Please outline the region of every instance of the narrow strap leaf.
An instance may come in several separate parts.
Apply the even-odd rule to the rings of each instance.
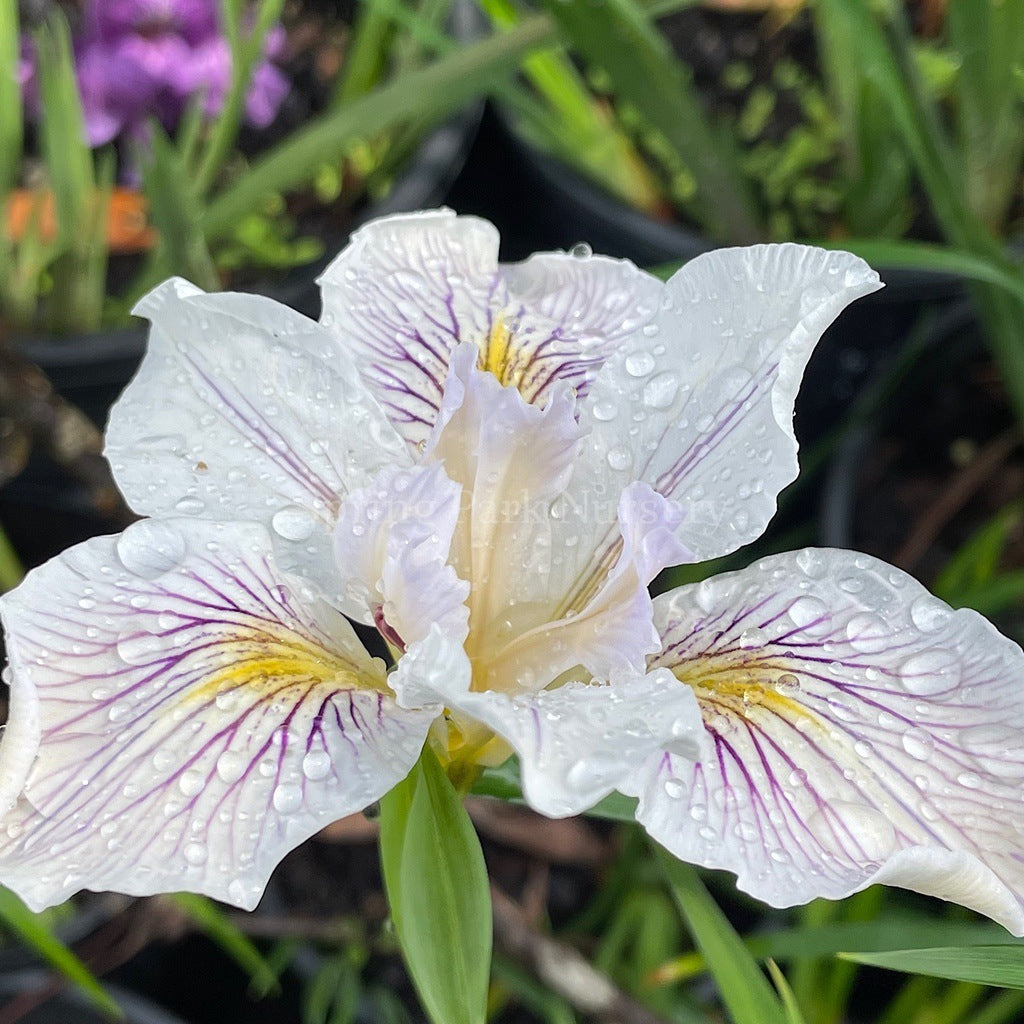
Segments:
[[[381,858],[384,880],[399,941],[416,990],[433,1024],[481,1024],[485,1022],[492,942],[490,896],[486,868],[477,836],[459,797],[428,746],[408,777],[381,801]]]
[[[674,858],[660,847],[652,845],[676,903],[717,984],[724,1003],[735,1024],[792,1024],[792,1018],[742,940],[708,892],[694,868]]]

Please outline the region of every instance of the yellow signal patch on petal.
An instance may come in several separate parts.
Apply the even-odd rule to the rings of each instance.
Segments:
[[[717,714],[733,715],[744,721],[754,718],[762,711],[792,722],[821,725],[815,715],[795,696],[789,696],[790,692],[799,694],[800,680],[792,672],[768,662],[754,661],[723,664],[716,659],[695,659],[670,667],[673,674],[694,691],[706,722]]]
[[[293,634],[284,639],[269,636],[259,638],[247,637],[225,644],[218,655],[224,662],[211,671],[203,683],[187,692],[186,700],[207,701],[242,692],[248,697],[274,698],[298,687],[306,691],[320,685],[327,685],[334,689],[382,690],[384,686],[383,666],[379,676],[356,671],[349,662],[326,649],[309,645]]]
[[[519,351],[513,342],[513,336],[502,316],[497,316],[494,320],[490,333],[481,349],[477,365],[483,371],[492,373],[502,385],[518,387],[523,375]]]

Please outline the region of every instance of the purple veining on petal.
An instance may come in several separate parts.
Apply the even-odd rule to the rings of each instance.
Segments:
[[[47,905],[84,886],[140,893],[190,888],[245,906],[254,904],[271,869],[285,852],[328,821],[374,801],[406,772],[417,756],[432,716],[384,705],[384,667],[365,654],[343,617],[309,592],[308,585],[276,571],[269,553],[269,537],[260,527],[183,521],[143,521],[131,528],[131,545],[145,544],[150,534],[179,530],[186,543],[181,560],[156,576],[139,577],[119,556],[128,541],[98,537],[33,572],[22,586],[2,599],[15,687],[32,687],[39,696],[44,741],[24,791],[34,813],[25,832],[0,847],[7,882],[35,906]]]
[[[1024,745],[1014,738],[1024,726],[1024,709],[1014,684],[1024,666],[1024,655],[975,613],[949,610],[907,576],[864,555],[813,550],[766,559],[748,571],[718,577],[657,600],[655,609],[664,649],[652,659],[694,687],[715,752],[693,766],[671,756],[650,765],[648,781],[639,787],[641,823],[680,857],[737,872],[740,886],[777,906],[850,893],[876,880],[941,894],[992,915],[1017,931],[1024,930],[1024,876],[1011,857],[1024,835]]]

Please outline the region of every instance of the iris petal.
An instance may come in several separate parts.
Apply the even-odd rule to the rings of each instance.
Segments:
[[[441,210],[383,218],[364,226],[322,276],[323,322],[354,362],[401,434],[415,447],[425,441],[438,417],[452,353],[461,344],[472,344],[479,365],[504,385],[516,387],[529,403],[545,406],[561,381],[582,396],[605,358],[631,333],[646,324],[658,309],[662,284],[627,261],[559,253],[539,254],[520,264],[498,265],[498,232],[486,221]]]
[[[533,808],[548,816],[561,817],[580,813],[622,786],[653,754],[668,747],[691,759],[701,751],[704,731],[694,694],[668,671],[660,670],[645,676],[625,676],[615,682],[572,680],[554,689],[518,694],[470,691],[471,667],[464,653],[435,627],[416,654],[432,667],[400,666],[395,685],[401,702],[444,704],[457,722],[468,719],[486,726],[509,744],[520,757],[524,797]],[[415,682],[406,682],[405,673],[415,669]]]
[[[606,491],[617,493],[632,480],[643,480],[665,496],[679,501],[685,511],[679,535],[694,562],[721,556],[759,537],[774,513],[778,493],[798,475],[797,446],[792,427],[794,402],[805,366],[823,331],[850,302],[880,287],[878,277],[863,261],[846,253],[786,244],[720,250],[695,258],[667,282],[659,315],[642,330],[631,335],[602,367],[581,410],[581,424],[589,430],[589,441],[582,455],[577,485],[593,488],[599,480]],[[585,585],[618,539],[609,531],[590,563],[579,574]]]
[[[426,637],[432,623],[442,626],[446,634],[462,642],[467,634],[469,584],[461,580],[448,562],[452,538],[458,522],[462,488],[446,476],[440,464],[403,469],[385,469],[370,486],[351,495],[342,506],[335,534],[335,556],[354,600],[365,607],[364,622],[374,623],[394,646],[403,648]]]
[[[410,461],[404,445],[330,337],[316,323],[269,299],[239,294],[207,295],[177,278],[162,285],[143,300],[136,311],[153,321],[147,353],[139,372],[111,412],[106,451],[118,483],[134,510],[147,515],[192,515],[202,519],[260,521],[271,529],[280,566],[314,578],[330,596],[340,598],[329,538],[341,495],[366,483],[381,467]]]
[[[26,697],[42,739],[17,806],[0,822],[0,878],[36,909],[56,903],[82,887],[142,894],[188,888],[248,908],[257,902],[270,873],[282,856],[322,826],[379,798],[406,774],[418,755],[433,715],[399,709],[386,690],[383,664],[368,657],[345,619],[299,580],[275,568],[267,533],[260,525],[223,525],[187,520],[147,520],[133,525],[122,536],[89,540],[35,571],[1,602],[11,666],[14,727]],[[0,747],[0,764],[20,761],[20,748]]]
[[[656,621],[665,646],[651,665],[669,669],[695,690],[711,740],[710,752],[694,765],[670,753],[654,758],[629,791],[640,796],[638,820],[680,859],[737,872],[740,887],[772,905],[785,906],[822,896],[838,898],[880,881],[951,899],[989,915],[1019,934],[1024,932],[1024,872],[1019,853],[1024,837],[1024,653],[973,610],[953,611],[904,573],[867,556],[840,551],[810,549],[764,560],[747,570],[679,589],[655,601]]]

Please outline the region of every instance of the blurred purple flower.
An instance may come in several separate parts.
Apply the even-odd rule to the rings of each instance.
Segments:
[[[88,142],[97,147],[122,136],[144,138],[146,121],[152,116],[172,130],[193,97],[203,96],[203,112],[211,118],[221,110],[230,84],[231,60],[229,43],[219,29],[216,0],[87,0],[80,30],[75,33],[74,52]],[[282,52],[285,33],[278,25],[268,33],[264,46],[265,60],[255,68],[246,98],[245,115],[248,122],[260,128],[270,124],[288,90],[288,78],[270,61]],[[39,112],[33,81],[26,81],[26,99],[31,112]],[[23,75],[31,80],[33,60],[31,47],[26,46]]]

